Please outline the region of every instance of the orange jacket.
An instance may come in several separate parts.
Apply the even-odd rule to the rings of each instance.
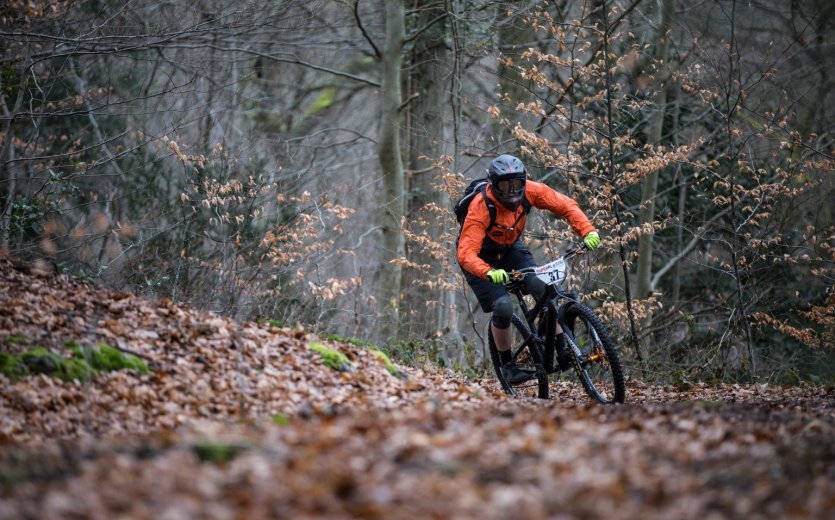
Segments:
[[[487,229],[490,223],[489,211],[483,196],[479,195],[472,200],[459,237],[457,252],[457,260],[464,270],[485,279],[487,272],[493,268],[478,256],[487,238],[502,247],[508,248],[521,237],[527,220],[522,205],[514,212],[508,210],[497,201],[489,184],[485,193],[494,203],[496,207],[495,223],[487,235]],[[574,231],[581,237],[596,229],[591,223],[573,199],[556,191],[544,184],[527,179],[525,195],[532,207],[548,210],[566,219]]]

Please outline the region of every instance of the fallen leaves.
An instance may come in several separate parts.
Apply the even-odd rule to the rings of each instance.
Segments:
[[[281,328],[255,323],[240,324],[210,313],[177,307],[169,300],[149,301],[126,293],[97,290],[71,280],[48,276],[34,277],[3,260],[0,281],[0,330],[22,340],[16,344],[3,344],[1,348],[20,351],[38,344],[61,353],[69,340],[82,345],[104,343],[141,356],[155,370],[148,374],[105,374],[88,383],[59,384],[47,378],[0,379],[5,391],[0,403],[0,436],[23,442],[36,442],[45,437],[106,436],[113,431],[144,432],[175,427],[188,422],[191,417],[210,417],[222,421],[248,420],[278,413],[294,414],[303,409],[376,406],[396,407],[422,396],[427,390],[445,394],[444,401],[478,401],[477,391],[484,397],[492,391],[447,380],[441,375],[401,369],[413,376],[404,380],[396,377],[377,352],[345,343],[323,340],[301,328]],[[342,374],[329,368],[321,354],[307,348],[317,344],[320,351],[350,359],[354,370]],[[63,403],[84,401],[84,414],[73,408],[64,408]],[[58,420],[63,412],[73,416]]]
[[[557,407],[533,403],[517,407],[515,402],[502,399],[480,407],[460,409],[427,399],[397,410],[347,410],[335,414],[322,411],[247,424],[225,424],[196,421],[175,431],[102,441],[83,436],[70,446],[48,441],[32,452],[5,452],[0,461],[4,476],[18,471],[20,480],[0,504],[52,519],[74,513],[84,516],[113,515],[127,507],[133,517],[156,518],[178,512],[200,518],[298,516],[319,518],[350,517],[412,518],[416,517],[495,518],[552,516],[642,518],[746,517],[759,514],[823,518],[834,502],[832,477],[834,454],[831,420],[819,419],[825,431],[805,432],[806,419],[792,414],[752,412],[750,407],[726,403],[706,411],[699,403],[684,402],[610,407],[571,402]],[[756,431],[774,430],[771,438],[758,438]]]
[[[448,372],[395,367],[409,376],[400,380],[375,351],[319,337],[303,329],[235,322],[173,304],[94,289],[71,280],[25,273],[0,259],[0,349],[17,353],[38,344],[59,351],[68,339],[83,344],[107,343],[140,354],[154,369],[149,373],[107,372],[88,382],[66,382],[40,375],[14,380],[0,377],[0,518],[230,518],[234,517],[377,518],[692,518],[787,517],[824,518],[835,509],[835,393],[832,388],[693,384],[687,391],[629,381],[627,405],[601,407],[589,401],[577,383],[552,382],[553,401],[506,398],[491,379],[468,381]],[[353,371],[339,372],[328,367],[309,344],[318,343],[349,358]]]

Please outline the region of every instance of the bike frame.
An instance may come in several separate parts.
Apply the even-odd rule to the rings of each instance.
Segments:
[[[535,304],[534,308],[530,310],[521,291],[515,292],[524,318],[528,326],[529,334],[518,347],[514,353],[514,358],[518,356],[526,346],[533,342],[541,343],[540,327],[547,325],[548,318],[552,316],[559,324],[559,301],[564,298],[577,302],[574,295],[555,287],[556,295],[545,294]],[[554,361],[556,335],[550,336],[550,331],[546,329],[545,343],[538,346],[543,350],[543,361],[546,372],[550,374],[556,371]]]
[[[530,268],[512,272],[512,276],[516,279],[509,285],[508,291],[516,295],[523,316],[528,326],[529,335],[518,346],[512,354],[515,360],[533,341],[543,354],[544,369],[548,375],[557,371],[555,364],[556,342],[556,335],[552,333],[556,327],[545,331],[544,345],[541,342],[540,327],[548,325],[548,318],[556,319],[556,323],[561,323],[559,302],[564,299],[575,302],[579,302],[577,294],[571,291],[566,291],[561,288],[559,283],[548,284],[542,296],[535,301],[533,309],[530,309],[524,298],[526,293],[523,281],[526,275],[532,272]],[[566,260],[585,251],[585,246],[570,249],[560,258]]]

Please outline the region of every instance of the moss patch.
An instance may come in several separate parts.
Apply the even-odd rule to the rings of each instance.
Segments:
[[[351,371],[353,367],[349,359],[345,355],[340,352],[333,350],[322,344],[317,342],[311,342],[308,346],[309,349],[319,354],[322,358],[325,366],[338,371]]]
[[[202,462],[207,462],[217,464],[224,464],[234,459],[242,450],[241,446],[217,442],[203,442],[191,446],[192,450]]]
[[[369,349],[371,353],[377,357],[384,365],[387,371],[392,375],[400,379],[406,380],[409,377],[397,367],[391,360],[386,353],[381,350],[372,348],[373,349]]]
[[[26,343],[26,338],[19,334],[13,334],[5,337],[5,342],[11,345],[21,345]]]
[[[10,378],[20,377],[28,374],[28,370],[20,356],[13,355],[4,353],[0,353],[0,373]]]
[[[290,327],[290,325],[280,320],[272,319],[268,319],[270,320],[263,320],[258,322],[264,324],[265,324],[271,327],[281,328],[285,328]]]
[[[335,334],[329,334],[322,336],[324,339],[346,343],[368,350],[382,363],[391,375],[404,380],[409,377],[395,365],[387,354],[379,347],[373,343],[361,339],[346,337]]]
[[[94,370],[103,371],[131,370],[143,373],[148,372],[148,367],[145,361],[134,355],[119,350],[106,344],[100,343],[96,347],[88,349],[84,349],[73,343],[69,346],[71,346],[73,353],[72,359],[77,359],[87,362]]]
[[[281,426],[286,426],[290,424],[290,418],[288,415],[281,413],[276,413],[271,418],[271,422],[276,425]]]
[[[70,348],[72,353],[70,358],[66,358],[41,346],[36,347],[21,354],[15,355],[0,353],[0,372],[10,378],[22,377],[34,374],[44,374],[68,381],[78,380],[87,381],[102,372],[122,370],[130,370],[141,373],[148,373],[148,367],[144,360],[138,357],[101,343],[95,347],[86,349],[79,346],[74,342],[68,342],[64,345]]]
[[[329,108],[333,104],[337,89],[334,87],[325,87],[322,91],[311,107],[308,115],[312,115],[321,110]]]

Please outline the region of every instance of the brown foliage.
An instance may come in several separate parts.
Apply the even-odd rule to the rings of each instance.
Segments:
[[[553,382],[556,401],[512,400],[501,395],[491,380],[467,382],[450,374],[408,369],[408,381],[392,377],[372,351],[332,341],[328,345],[349,357],[353,372],[331,371],[305,344],[316,337],[303,329],[236,322],[160,300],[146,300],[130,294],[98,290],[61,276],[49,275],[0,259],[0,322],[4,351],[25,349],[24,342],[61,350],[63,341],[105,342],[144,356],[154,369],[152,374],[107,373],[87,383],[66,383],[40,375],[13,381],[0,376],[0,518],[116,517],[147,518],[176,517],[441,518],[577,517],[667,518],[788,517],[823,518],[835,507],[835,427],[832,388],[722,385],[679,388],[629,384],[627,405],[607,407],[591,404],[575,383]]]

